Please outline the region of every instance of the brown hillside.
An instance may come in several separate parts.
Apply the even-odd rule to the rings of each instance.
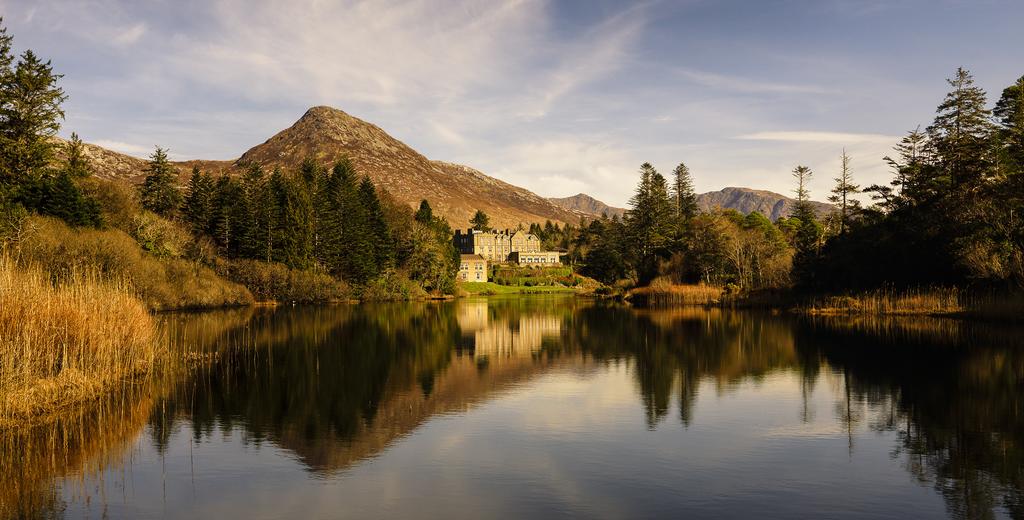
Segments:
[[[308,156],[326,165],[347,156],[353,163],[357,171],[370,177],[374,184],[385,189],[399,200],[415,207],[423,199],[427,199],[436,213],[447,218],[454,227],[466,227],[476,209],[482,209],[490,216],[492,225],[498,227],[514,227],[521,223],[542,222],[548,219],[559,222],[575,222],[579,217],[529,191],[498,180],[465,166],[430,160],[388,134],[378,127],[331,107],[313,107],[293,125],[246,152],[236,161],[236,165],[255,162],[268,167],[279,166],[293,168]]]

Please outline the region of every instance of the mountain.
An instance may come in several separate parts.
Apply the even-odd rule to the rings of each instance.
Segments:
[[[775,221],[782,217],[788,217],[793,210],[797,201],[789,197],[769,191],[738,187],[728,187],[718,191],[699,194],[697,198],[698,206],[705,211],[718,207],[735,210],[745,214],[756,211]],[[811,201],[812,206],[819,215],[825,215],[833,209],[832,205],[826,203]]]
[[[235,163],[236,167],[254,161],[268,168],[279,166],[295,169],[306,157],[312,157],[322,164],[331,164],[344,157],[349,157],[358,173],[369,176],[375,185],[386,190],[399,200],[415,208],[423,198],[429,201],[435,213],[446,217],[453,227],[468,227],[468,222],[478,208],[486,211],[494,227],[514,227],[521,223],[541,222],[548,220],[559,222],[577,222],[578,216],[529,191],[488,176],[470,167],[439,161],[430,160],[377,127],[337,109],[322,106],[309,109],[294,125],[247,151]]]
[[[728,187],[718,191],[697,194],[697,203],[701,210],[708,211],[716,208],[731,209],[747,214],[757,211],[774,221],[782,217],[788,217],[794,207],[796,200],[774,192],[738,187]],[[615,215],[624,215],[626,209],[610,206],[583,193],[571,197],[561,198],[551,198],[547,200],[587,218],[594,218],[606,213],[609,217]],[[824,215],[833,210],[832,204],[813,201],[811,203],[818,215]]]
[[[590,196],[583,193],[578,194],[570,197],[558,198],[548,198],[548,200],[557,205],[585,217],[598,217],[605,214],[610,217],[617,215],[621,217],[625,214],[626,209],[610,206]]]
[[[245,152],[236,161],[216,161],[196,160],[175,163],[179,170],[179,178],[184,185],[193,166],[215,173],[240,173],[246,164],[255,162],[269,169],[279,166],[286,169],[296,169],[307,157],[327,166],[344,157],[348,157],[359,174],[368,176],[377,187],[385,190],[398,200],[415,209],[423,198],[429,201],[436,215],[445,217],[454,228],[468,227],[468,221],[479,208],[489,215],[492,226],[502,228],[549,220],[562,223],[579,221],[578,214],[556,205],[534,193],[491,177],[471,167],[428,159],[378,127],[334,108],[321,106],[311,108],[293,125]],[[145,161],[89,144],[86,152],[98,177],[140,183],[145,175]]]

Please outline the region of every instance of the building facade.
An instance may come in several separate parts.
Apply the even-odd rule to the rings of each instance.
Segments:
[[[508,262],[511,254],[518,252],[541,252],[541,246],[540,241],[536,236],[521,230],[510,230],[482,232],[477,230],[469,229],[465,233],[460,230],[456,230],[454,240],[455,247],[462,253],[479,255],[490,262]]]
[[[560,264],[560,253],[555,251],[548,251],[528,252],[518,251],[513,253],[509,256],[509,260],[514,263],[527,266],[552,266]]]
[[[459,280],[467,282],[484,282],[488,281],[488,277],[487,260],[480,255],[472,254],[462,254],[460,257],[460,266],[458,274]]]

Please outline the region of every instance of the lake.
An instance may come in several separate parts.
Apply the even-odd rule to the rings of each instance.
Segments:
[[[1024,378],[1024,337],[1018,329],[935,318],[800,318],[788,315],[695,308],[639,310],[604,302],[554,295],[414,303],[262,308],[161,316],[181,360],[141,387],[33,430],[0,433],[0,515],[139,518],[659,518],[825,518],[1024,517]]]

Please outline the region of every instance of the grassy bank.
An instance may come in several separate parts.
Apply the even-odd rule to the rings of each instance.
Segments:
[[[707,285],[693,285],[673,284],[663,278],[657,278],[650,285],[629,290],[625,295],[625,299],[635,305],[643,307],[654,306],[718,305],[724,302],[725,291],[722,287]]]
[[[127,282],[111,282],[90,271],[70,271],[54,279],[38,267],[18,267],[9,257],[0,257],[0,400],[0,423],[43,414],[83,401],[98,398],[115,386],[151,370],[158,354],[156,326],[144,303],[136,297]]]
[[[817,296],[798,306],[797,310],[802,313],[825,315],[833,314],[950,316],[998,320],[1019,320],[1024,314],[1024,294],[1009,292],[974,291],[951,287],[934,287],[902,290],[885,289],[840,295]]]
[[[500,285],[493,282],[463,282],[460,286],[464,291],[470,295],[498,295],[521,294],[573,293],[578,291],[570,287],[558,286],[530,286]]]
[[[59,279],[71,277],[76,273],[87,273],[103,279],[126,281],[135,294],[151,310],[162,310],[218,307],[251,304],[254,300],[252,293],[243,286],[226,280],[199,262],[188,259],[186,249],[189,245],[184,239],[150,238],[147,243],[151,249],[146,251],[137,239],[118,229],[71,228],[58,219],[34,216],[26,219],[25,227],[29,230],[25,238],[11,248],[11,253],[19,265],[31,265]]]

